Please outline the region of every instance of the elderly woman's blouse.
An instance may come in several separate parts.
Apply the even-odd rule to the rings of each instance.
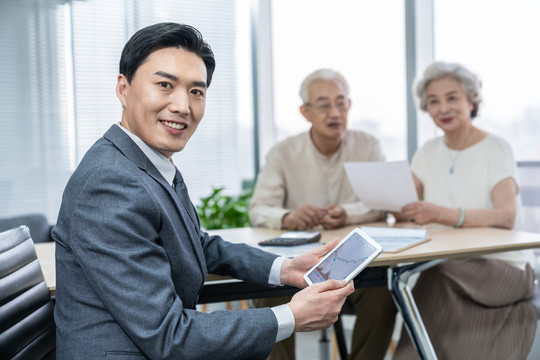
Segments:
[[[470,209],[489,209],[493,208],[491,192],[496,184],[505,179],[511,177],[517,181],[517,169],[512,150],[509,144],[503,139],[489,133],[483,140],[463,150],[458,151],[448,148],[441,137],[429,141],[415,153],[412,164],[412,171],[423,184],[424,196],[422,200],[446,207]],[[517,251],[485,255],[484,257],[500,259],[524,270],[526,263],[534,264],[534,253],[530,250]],[[521,230],[523,226],[523,218],[521,197],[518,193],[516,200],[516,216],[514,230]]]

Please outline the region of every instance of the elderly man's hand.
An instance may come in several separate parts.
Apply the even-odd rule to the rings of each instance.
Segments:
[[[323,219],[321,223],[325,229],[331,229],[340,227],[344,225],[346,220],[347,216],[346,210],[340,205],[330,205],[332,206],[325,207],[326,215]]]
[[[304,205],[296,210],[286,214],[282,220],[282,224],[283,228],[293,230],[302,230],[309,229],[321,224],[326,212],[325,210],[311,205]]]

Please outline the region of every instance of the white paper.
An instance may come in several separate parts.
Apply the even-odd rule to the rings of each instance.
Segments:
[[[411,172],[407,161],[396,161],[392,162],[354,162],[344,163],[346,172],[353,189],[360,200],[368,207],[376,210],[395,211],[400,211],[403,206],[418,200]]]

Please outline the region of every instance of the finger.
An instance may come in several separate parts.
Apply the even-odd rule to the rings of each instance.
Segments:
[[[316,217],[312,218],[309,218],[306,222],[310,229],[320,224],[320,219]]]
[[[303,213],[303,218],[309,225],[314,226],[319,224],[321,219],[320,212],[317,210],[319,209],[315,210],[310,209],[310,210]]]
[[[298,213],[298,220],[302,222],[302,224],[306,227],[311,226],[313,222],[313,218],[309,213],[305,211],[302,211]]]
[[[335,238],[334,240],[324,245],[313,250],[312,249],[312,253],[318,257],[324,256],[325,255],[335,247],[339,242],[339,238]]]
[[[313,228],[314,226],[310,220],[308,219],[303,219],[297,223],[299,223],[297,230],[305,230]]]
[[[319,209],[320,208],[310,205],[305,205],[301,207],[298,210],[305,214],[316,214]]]
[[[345,288],[349,284],[344,280],[328,280],[323,282],[315,284],[313,284],[318,286],[314,289],[319,292],[323,292],[340,289]],[[343,290],[346,292],[349,290]]]
[[[346,282],[346,284],[343,288],[339,289],[338,289],[335,291],[341,292],[346,296],[350,295],[355,289],[353,280],[349,280],[351,281]]]
[[[331,227],[335,227],[340,224],[341,220],[341,218],[336,218],[338,217],[333,218],[331,217],[327,217],[325,218],[324,218],[322,223],[324,226]]]
[[[347,283],[347,285],[342,288],[332,289],[326,290],[325,294],[331,295],[339,305],[340,302],[342,306],[342,304],[347,298],[349,296],[354,292],[354,286],[352,281],[351,281]]]
[[[323,208],[316,207],[314,206],[310,206],[309,211],[309,215],[315,218],[319,219],[327,214],[327,209],[323,207]]]
[[[350,292],[351,295],[355,290],[354,281],[350,281],[345,288]]]
[[[415,211],[407,210],[409,211],[405,211],[403,212],[405,219],[415,218],[413,217],[417,214],[416,213]]]
[[[342,215],[343,211],[342,207],[336,205],[329,209],[328,212],[332,217],[339,217]]]
[[[288,223],[290,229],[300,229],[305,228],[305,224],[303,220],[302,219],[302,214],[298,210],[293,212],[289,214],[287,219]]]
[[[330,205],[328,206],[327,206],[323,208],[327,214],[333,211],[334,207],[334,205]]]
[[[294,221],[295,228],[298,229],[306,229],[308,226],[307,222],[303,214],[296,214]]]
[[[413,210],[415,208],[416,204],[417,203],[410,203],[402,207],[402,211],[404,212]]]
[[[354,287],[354,283],[355,282],[351,281],[346,285],[348,286],[342,287],[344,288],[334,290],[335,293],[342,297],[342,301],[345,301],[347,297],[353,293],[355,289]]]
[[[333,229],[339,226],[333,221],[326,220],[322,222],[323,227],[326,229]]]

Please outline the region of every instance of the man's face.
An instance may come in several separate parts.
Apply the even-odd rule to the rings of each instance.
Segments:
[[[117,95],[125,108],[122,115],[122,125],[140,138],[149,146],[169,158],[175,153],[183,149],[201,121],[205,111],[207,74],[204,61],[196,55],[181,48],[164,48],[151,53],[136,71],[130,84],[122,73],[118,76]]]
[[[311,131],[313,136],[333,140],[340,139],[347,126],[347,119],[350,106],[350,100],[342,84],[336,80],[315,80],[309,87],[308,91],[309,103],[302,105],[301,112],[308,121],[312,123]]]

